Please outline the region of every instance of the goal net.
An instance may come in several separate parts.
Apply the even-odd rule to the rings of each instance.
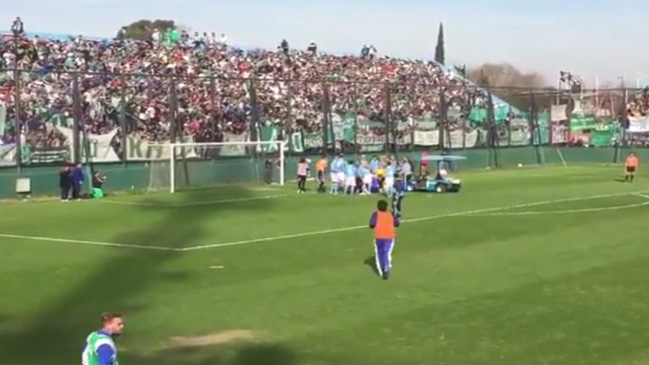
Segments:
[[[187,189],[206,188],[226,184],[235,184],[268,185],[275,184],[284,185],[286,143],[282,141],[268,141],[264,142],[247,142],[173,143],[155,146],[158,150],[156,155],[161,157],[151,161],[149,165],[149,178],[148,191],[167,191],[174,192]]]

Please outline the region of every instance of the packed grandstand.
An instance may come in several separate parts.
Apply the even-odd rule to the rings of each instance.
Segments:
[[[467,81],[457,73],[433,62],[395,58],[372,53],[342,56],[303,50],[240,50],[213,39],[187,37],[175,42],[156,40],[145,41],[26,36],[4,36],[0,46],[0,102],[1,140],[6,149],[17,141],[18,135],[30,152],[24,153],[41,162],[65,157],[56,153],[69,144],[72,120],[79,119],[84,132],[112,149],[107,160],[125,158],[136,159],[143,157],[127,145],[168,142],[172,137],[171,120],[182,126],[178,137],[200,142],[242,141],[251,139],[290,138],[295,149],[319,149],[325,140],[345,145],[354,144],[367,151],[384,146],[387,114],[394,121],[395,141],[402,146],[435,146],[439,144],[438,121],[443,117],[449,127],[445,147],[464,148],[485,144],[485,122],[492,119],[500,126],[498,135],[504,145],[523,145],[537,142],[568,143],[570,126],[550,117],[547,109],[536,114],[540,130],[538,136],[533,135],[529,116],[494,96],[493,108],[487,108],[488,100],[485,90]],[[649,97],[646,91],[632,95],[629,106],[632,115],[642,119],[649,109]],[[607,135],[597,143],[610,144],[616,139],[614,128],[597,126],[583,115],[584,130]],[[17,83],[20,89],[20,132],[15,129]],[[329,120],[328,138],[321,138]],[[487,110],[493,110],[493,118],[487,118]]]

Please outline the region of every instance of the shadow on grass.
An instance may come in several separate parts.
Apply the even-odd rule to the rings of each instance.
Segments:
[[[247,344],[231,347],[216,346],[208,348],[206,347],[163,351],[147,356],[133,356],[131,355],[123,357],[130,363],[135,363],[139,365],[295,365],[299,364],[298,356],[291,350],[281,345],[275,344]]]
[[[184,272],[169,274],[164,271],[164,265],[183,256],[180,252],[155,251],[132,249],[106,249],[105,259],[96,263],[94,270],[86,273],[82,281],[71,287],[49,303],[42,303],[40,312],[27,319],[21,319],[19,328],[11,331],[0,331],[0,352],[3,364],[42,364],[45,359],[49,365],[80,363],[81,352],[86,336],[99,327],[98,318],[101,312],[116,311],[125,313],[127,325],[129,314],[150,309],[147,304],[133,304],[133,298],[151,286],[166,282],[186,281],[190,277]],[[204,226],[207,222],[216,221],[220,215],[255,212],[271,208],[272,200],[256,200],[243,203],[205,205],[205,194],[189,192],[178,195],[186,207],[175,209],[159,209],[149,206],[134,206],[123,219],[137,219],[140,214],[158,214],[160,218],[155,225],[142,227],[137,230],[119,234],[112,238],[116,242],[130,242],[141,245],[185,247],[196,245],[205,233]],[[235,354],[232,364],[252,364],[255,358],[267,358],[290,359],[290,351],[273,348],[252,347]],[[229,188],[230,193],[238,198],[254,197],[245,189]],[[184,361],[182,365],[220,364],[202,358],[199,362]],[[38,290],[38,288],[25,288],[25,290]],[[284,360],[283,365],[292,365]],[[155,306],[161,303],[150,303]]]
[[[376,266],[376,261],[375,256],[371,256],[367,258],[366,258],[363,263],[368,266],[369,266],[372,271],[376,276],[380,276],[380,274]]]

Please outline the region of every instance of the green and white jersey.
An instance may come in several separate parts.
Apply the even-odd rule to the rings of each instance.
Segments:
[[[82,365],[118,365],[117,356],[117,350],[111,335],[103,331],[96,331],[87,336],[86,343],[82,356]]]

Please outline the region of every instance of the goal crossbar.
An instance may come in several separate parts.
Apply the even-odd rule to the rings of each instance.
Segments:
[[[169,157],[170,183],[170,190],[173,194],[176,190],[175,178],[176,172],[176,161],[177,159],[176,152],[178,148],[222,147],[229,146],[233,146],[256,147],[260,149],[265,146],[277,146],[276,150],[279,155],[279,185],[285,185],[285,149],[288,144],[288,141],[278,140],[275,141],[251,141],[229,142],[201,142],[189,143],[185,142],[179,143],[170,143],[166,144],[170,149]]]

